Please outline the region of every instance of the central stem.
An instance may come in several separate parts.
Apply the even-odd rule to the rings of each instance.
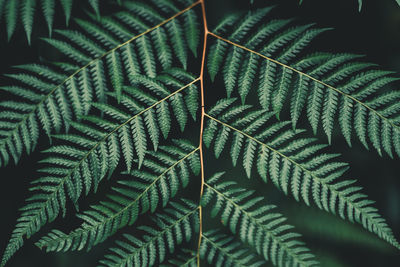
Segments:
[[[204,124],[205,111],[204,106],[204,77],[205,61],[207,45],[207,38],[209,34],[209,29],[208,31],[204,0],[200,0],[204,29],[203,50],[202,55],[200,75],[201,97],[201,122],[200,129],[199,146],[201,173],[200,200],[200,202],[203,195],[205,178],[204,169],[203,151],[202,140],[203,136]],[[198,244],[197,261],[197,265],[200,266],[200,250],[202,234],[203,223],[202,222],[202,208],[200,204],[199,209],[199,233]]]

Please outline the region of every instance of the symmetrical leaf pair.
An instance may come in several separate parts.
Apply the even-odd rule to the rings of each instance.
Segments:
[[[371,65],[356,61],[357,55],[318,53],[303,57],[301,53],[317,35],[327,29],[314,29],[312,25],[292,26],[292,20],[265,20],[273,8],[259,9],[244,16],[236,15],[228,16],[212,31],[204,30],[211,48],[203,47],[208,56],[202,58],[213,81],[221,71],[228,97],[202,108],[201,120],[197,120],[200,92],[203,99],[205,77],[197,77],[187,72],[190,50],[196,57],[199,40],[200,26],[194,7],[205,2],[189,3],[183,0],[177,5],[169,0],[151,0],[150,4],[124,2],[123,10],[98,22],[75,20],[81,31],[57,31],[57,39],[44,39],[69,58],[69,62],[54,66],[26,65],[20,67],[24,73],[9,75],[24,86],[11,86],[2,88],[24,99],[20,101],[9,100],[0,104],[5,110],[0,113],[0,149],[2,165],[6,165],[11,155],[17,163],[24,149],[32,152],[38,139],[40,125],[58,141],[46,151],[49,156],[43,160],[42,176],[33,183],[34,195],[28,199],[3,257],[2,266],[22,245],[24,241],[61,214],[65,215],[68,199],[77,207],[82,196],[96,190],[100,182],[122,166],[124,177],[107,197],[78,215],[83,224],[68,233],[54,229],[35,244],[48,251],[66,251],[88,249],[105,241],[126,227],[133,225],[137,231],[116,242],[117,246],[100,262],[100,266],[144,266],[161,265],[167,261],[174,266],[196,266],[200,259],[216,266],[264,266],[268,260],[277,266],[318,266],[317,260],[283,216],[254,191],[217,173],[209,178],[205,174],[202,153],[213,151],[217,159],[229,152],[233,167],[241,165],[248,178],[257,174],[266,183],[269,179],[283,193],[303,202],[362,225],[395,247],[400,247],[387,224],[353,180],[341,179],[348,167],[336,159],[338,155],[326,152],[326,145],[318,144],[315,138],[302,137],[305,131],[296,128],[304,109],[315,133],[320,122],[330,141],[339,108],[339,122],[343,135],[350,144],[353,129],[364,144],[372,143],[379,152],[383,149],[390,155],[400,148],[398,91],[382,92],[382,87],[397,79]],[[162,145],[162,139],[168,139],[176,127],[185,132],[190,118],[200,123],[201,139],[208,150],[182,139],[173,140],[171,145]],[[201,206],[189,200],[173,201],[193,176],[201,175]],[[209,231],[204,219],[217,216],[227,229],[215,227]],[[136,226],[147,213],[153,213],[154,223]],[[276,121],[275,117],[283,117],[286,105],[292,121]],[[259,108],[246,104],[255,100]]]

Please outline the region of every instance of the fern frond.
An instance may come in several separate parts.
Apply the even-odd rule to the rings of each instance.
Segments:
[[[14,33],[15,29],[16,29],[18,16],[19,2],[21,0],[18,0],[14,1],[8,1],[6,4],[5,8],[5,12],[4,16],[6,23],[7,36],[8,40],[9,41]]]
[[[377,209],[371,206],[373,202],[369,200],[365,194],[361,193],[362,188],[354,185],[355,180],[338,180],[347,171],[347,164],[336,161],[337,155],[325,153],[322,149],[326,146],[316,143],[314,138],[303,138],[299,136],[302,130],[293,131],[289,126],[290,122],[286,121],[275,123],[268,122],[274,113],[261,110],[251,110],[251,106],[236,105],[234,99],[224,99],[219,102],[205,114],[207,120],[204,132],[204,143],[208,148],[215,140],[213,148],[217,157],[220,152],[219,147],[223,141],[223,147],[227,147],[227,142],[232,139],[231,155],[234,166],[242,153],[242,165],[249,179],[255,164],[258,172],[264,182],[267,182],[267,177],[281,190],[286,194],[291,194],[298,201],[302,200],[309,206],[312,200],[319,208],[334,214],[338,213],[341,218],[362,224],[364,228],[374,233],[395,247],[400,248],[399,244],[383,218],[378,214]]]
[[[389,93],[383,93],[383,87],[399,79],[392,76],[392,72],[384,71],[376,68],[374,64],[363,63],[358,60],[359,56],[348,54],[339,54],[319,53],[300,58],[300,52],[306,48],[313,38],[328,29],[314,29],[311,25],[288,27],[288,20],[274,20],[260,27],[253,35],[243,35],[239,38],[234,35],[237,30],[245,27],[244,22],[238,22],[226,39],[217,34],[211,33],[217,40],[215,44],[210,48],[208,63],[209,72],[212,79],[222,69],[228,98],[236,91],[244,103],[252,87],[256,87],[260,105],[267,110],[273,110],[278,118],[284,105],[289,104],[293,128],[295,129],[300,116],[307,110],[307,117],[315,134],[320,122],[330,144],[334,125],[338,121],[343,135],[350,146],[353,132],[367,149],[370,142],[381,156],[384,150],[391,158],[394,150],[400,156],[399,142],[400,138],[400,109],[398,103],[400,99],[400,94],[397,90]],[[231,45],[228,50],[227,44]]]
[[[240,18],[240,16],[236,15],[232,15],[227,17],[222,20],[220,24],[216,26],[215,32],[225,33],[229,28],[232,32],[229,37],[238,41],[242,39],[244,35],[248,34],[251,28],[264,18],[271,10],[273,8],[267,7],[268,8],[261,9],[255,13],[246,15],[244,18]],[[217,43],[210,46],[208,58],[208,67],[211,78],[213,80],[220,68],[224,58],[227,51],[227,47],[226,43],[221,41],[217,40]],[[229,68],[235,72],[234,67],[238,65],[237,58],[233,55],[226,60],[229,61],[229,66],[224,69]],[[235,29],[230,29],[232,25],[237,24],[235,23],[240,23],[240,27],[235,27]],[[229,83],[228,77],[224,80]],[[231,72],[228,74],[232,74]]]
[[[153,78],[163,70],[155,68],[159,63],[152,47],[167,46],[164,50],[165,57],[172,58],[173,52],[172,43],[167,41],[159,45],[160,40],[153,32],[166,32],[166,24],[171,23],[180,24],[181,16],[197,4],[193,4],[168,19],[167,14],[163,14],[158,25],[153,24],[136,17],[145,11],[138,8],[137,13],[121,12],[109,18],[103,18],[102,23],[78,20],[77,23],[82,27],[81,31],[58,30],[56,39],[44,39],[72,60],[72,65],[62,64],[61,69],[47,66],[21,67],[22,73],[7,75],[15,81],[14,85],[0,88],[19,97],[18,103],[22,105],[26,103],[32,104],[30,109],[20,110],[18,106],[8,108],[0,114],[0,167],[8,164],[11,156],[16,164],[24,151],[30,152],[38,140],[38,135],[35,129],[43,128],[47,135],[58,133],[61,127],[69,128],[68,120],[79,120],[80,116],[88,114],[92,101],[101,102],[106,101],[107,82],[110,82],[120,102],[123,85],[129,81],[133,85],[135,75],[144,73]],[[175,33],[175,37],[185,41],[184,32]],[[168,67],[172,63],[160,58],[161,65]],[[179,50],[180,56],[186,58],[186,51]],[[197,21],[196,13],[191,13],[191,20]],[[123,23],[128,33],[124,32],[122,27],[115,26]],[[143,20],[142,24],[130,23],[139,20]],[[24,140],[31,140],[28,145]],[[12,117],[6,117],[10,112]],[[144,26],[137,29],[137,25]],[[132,6],[140,5],[136,3]]]
[[[156,262],[163,263],[167,253],[174,253],[175,247],[183,242],[188,242],[193,238],[193,234],[198,232],[199,226],[198,206],[188,200],[183,200],[179,202],[171,202],[169,208],[165,209],[163,213],[157,214],[154,218],[157,227],[145,226],[140,226],[136,228],[145,234],[141,239],[128,234],[124,234],[126,241],[117,241],[118,247],[111,249],[112,254],[105,256],[105,259],[101,260],[99,266],[153,266]],[[156,249],[158,253],[155,253]]]
[[[99,0],[89,0],[89,3],[96,15],[96,17],[99,21],[100,17],[100,13]]]
[[[144,169],[138,170],[132,170],[127,178],[118,182],[119,186],[113,189],[115,193],[108,196],[108,201],[101,201],[99,204],[92,206],[90,210],[84,212],[78,216],[83,222],[81,226],[67,235],[57,230],[51,232],[36,243],[39,248],[44,248],[48,251],[59,251],[80,250],[86,247],[88,250],[94,246],[104,241],[109,237],[113,235],[120,229],[128,225],[130,226],[136,221],[138,217],[150,210],[153,214],[158,206],[166,207],[170,199],[174,197],[180,187],[184,188],[188,185],[191,174],[198,175],[198,171],[200,167],[198,148],[194,147],[190,142],[183,140],[174,140],[175,146],[164,146],[160,147],[160,151],[154,154],[143,162]]]
[[[54,17],[55,11],[55,0],[42,0],[41,3],[43,15],[47,24],[49,35],[50,36],[51,36],[53,28]]]
[[[26,0],[23,5],[22,8],[22,12],[21,17],[24,28],[27,36],[28,43],[30,46],[31,40],[31,36],[33,24],[35,8],[36,8],[36,0]]]
[[[4,24],[6,25],[8,41],[10,40],[16,30],[18,23],[18,19],[20,19],[25,32],[28,43],[30,43],[36,9],[40,6],[48,28],[49,34],[51,37],[52,32],[54,17],[56,6],[56,2],[59,2],[63,9],[66,21],[66,25],[68,25],[70,20],[72,10],[73,0],[14,0],[10,1],[2,1],[0,5],[6,3],[3,9],[0,6],[0,20],[4,15]],[[87,0],[98,17],[100,16],[99,3],[97,0]]]
[[[186,41],[188,46],[194,55],[197,58],[197,54],[198,46],[200,42],[200,38],[199,23],[196,17],[195,11],[191,10],[190,10],[184,14],[184,21],[185,28],[184,26]]]
[[[110,105],[95,102],[93,106],[110,118],[106,119],[92,116],[81,117],[85,122],[71,122],[70,125],[81,134],[56,135],[55,138],[64,140],[65,144],[54,146],[47,150],[52,156],[42,161],[50,166],[41,170],[43,176],[34,182],[31,190],[35,192],[34,196],[28,199],[7,247],[3,257],[3,264],[22,246],[24,237],[28,238],[38,231],[45,224],[52,221],[61,213],[66,214],[66,201],[68,197],[76,205],[84,190],[86,196],[91,189],[96,190],[99,183],[106,175],[110,175],[123,157],[126,164],[126,168],[130,171],[134,158],[134,149],[136,150],[139,168],[143,162],[147,144],[147,135],[156,145],[153,149],[157,148],[156,138],[153,127],[163,130],[161,125],[170,124],[172,119],[169,109],[174,106],[172,98],[182,94],[185,89],[196,83],[199,79],[194,80],[175,91],[170,91],[171,87],[177,89],[177,86],[168,86],[155,80],[142,76],[137,76],[138,83],[137,87],[130,87],[125,90],[129,93],[122,96],[121,101],[122,107],[116,108]],[[116,93],[110,93],[110,97],[117,99]],[[145,123],[147,132],[142,134]]]
[[[202,242],[200,248],[200,255],[202,259],[207,260],[208,263],[214,266],[244,266],[265,266],[266,262],[260,259],[253,253],[242,244],[234,240],[234,238],[223,233],[217,229],[213,229],[215,230],[210,230],[202,234]]]
[[[205,206],[213,206],[211,212],[212,217],[219,215],[223,224],[228,227],[234,234],[237,233],[241,241],[248,244],[255,249],[260,256],[263,256],[266,261],[270,261],[276,266],[313,266],[318,265],[310,251],[298,238],[300,235],[291,231],[293,227],[283,223],[286,219],[280,214],[273,211],[275,206],[266,204],[263,198],[255,196],[254,191],[239,187],[235,181],[225,181],[221,179],[224,173],[216,173],[205,182],[205,189],[201,203]]]
[[[116,244],[98,266],[164,266],[167,261],[174,266],[198,266],[202,260],[213,266],[266,266],[268,261],[277,266],[316,266],[318,262],[283,215],[277,212],[253,191],[234,182],[223,180],[221,172],[205,180],[204,151],[212,151],[217,159],[229,152],[234,168],[239,164],[249,178],[256,173],[266,184],[269,180],[286,195],[359,225],[400,250],[400,245],[385,221],[354,180],[342,179],[349,166],[337,159],[339,155],[326,152],[327,145],[317,144],[317,139],[301,136],[306,131],[296,128],[305,112],[315,135],[320,123],[329,141],[337,124],[349,145],[354,131],[364,146],[373,145],[380,154],[383,149],[391,156],[395,150],[400,156],[400,93],[382,88],[396,80],[390,72],[381,71],[373,64],[361,62],[358,55],[344,54],[316,53],[300,57],[312,40],[328,29],[317,29],[312,24],[295,26],[290,19],[265,21],[272,7],[226,17],[211,33],[208,29],[204,1],[182,0],[116,1],[123,11],[100,18],[99,0],[87,0],[95,12],[88,14],[89,20],[74,19],[79,30],[55,30],[55,38],[44,38],[45,42],[65,56],[66,62],[43,65],[22,65],[12,74],[6,76],[16,84],[0,88],[11,96],[0,102],[0,166],[5,166],[12,158],[16,163],[24,152],[32,152],[42,131],[57,141],[45,153],[39,178],[31,183],[32,196],[27,199],[0,263],[1,267],[23,246],[24,242],[61,215],[66,216],[69,203],[74,206],[81,224],[68,233],[53,229],[36,243],[39,248],[52,252],[90,249],[125,229],[123,241],[116,238]],[[5,2],[7,33],[10,39],[20,19],[23,23],[29,42],[38,0],[17,0],[12,3],[0,0],[0,15]],[[82,198],[97,190],[102,180],[109,179],[117,169],[122,169],[122,178],[104,199],[79,212]],[[213,82],[220,71],[227,96],[205,112],[205,64]],[[161,144],[176,131],[185,132],[191,120],[197,120],[201,97],[200,143],[197,147],[183,139],[171,140],[171,145]],[[191,178],[199,175],[200,206],[187,199],[173,202],[174,198],[186,188]],[[197,56],[200,33],[204,33],[200,78],[185,70],[191,68],[189,51]],[[51,33],[56,4],[55,0],[40,0],[43,13]],[[205,230],[209,215],[219,218],[225,229]],[[59,0],[69,23],[74,0]],[[199,6],[205,28],[201,32],[198,14],[193,9]],[[259,100],[260,109],[246,103],[253,96]],[[274,116],[279,119],[290,112],[290,121],[275,121]],[[143,219],[146,225],[136,226]],[[135,229],[126,228],[135,224]]]

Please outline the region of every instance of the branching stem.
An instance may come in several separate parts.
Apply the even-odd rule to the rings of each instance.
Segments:
[[[204,188],[205,177],[204,170],[203,147],[202,145],[203,141],[202,141],[204,126],[205,109],[204,104],[204,79],[205,61],[207,45],[207,38],[209,34],[207,23],[206,15],[205,6],[204,0],[200,0],[201,5],[204,30],[203,45],[203,50],[202,55],[200,75],[201,95],[201,120],[199,142],[199,150],[200,156],[201,174],[200,197],[199,202],[201,199],[203,194]],[[202,208],[199,204],[199,235],[198,242],[197,261],[197,265],[200,266],[200,250],[202,235],[203,226],[202,217]]]

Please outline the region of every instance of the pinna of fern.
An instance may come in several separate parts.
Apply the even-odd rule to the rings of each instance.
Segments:
[[[199,156],[198,147],[194,147],[190,142],[183,140],[174,140],[174,146],[161,146],[158,151],[144,160],[143,167],[139,170],[135,168],[127,175],[127,178],[118,182],[119,186],[112,189],[115,193],[108,196],[108,200],[92,206],[90,210],[85,211],[77,216],[83,221],[81,226],[67,234],[57,230],[52,231],[35,244],[40,248],[44,248],[48,251],[67,251],[80,250],[87,247],[87,250],[104,241],[119,230],[126,226],[134,224],[138,217],[149,212],[154,213],[159,206],[164,208],[168,203],[177,193],[182,188],[186,188],[192,175],[198,175],[200,171]]]
[[[205,114],[206,120],[203,139],[206,146],[213,149],[217,159],[230,142],[230,153],[233,166],[242,158],[242,166],[249,179],[255,165],[259,175],[265,183],[270,179],[277,188],[287,195],[291,195],[298,201],[303,201],[309,206],[313,201],[316,206],[322,210],[336,214],[345,219],[362,224],[364,228],[372,232],[395,247],[400,249],[400,245],[385,221],[378,213],[376,208],[372,207],[373,201],[369,200],[365,194],[361,193],[361,187],[353,185],[357,180],[345,180],[341,178],[348,168],[347,164],[335,160],[339,155],[324,152],[325,145],[317,144],[315,138],[305,138],[299,136],[304,130],[293,131],[289,126],[291,122],[285,121],[271,123],[270,120],[274,113],[259,109],[252,110],[252,106],[235,104],[236,99],[222,99]]]
[[[223,224],[228,227],[233,234],[238,234],[241,242],[249,244],[261,256],[267,261],[271,261],[276,266],[314,266],[318,263],[314,258],[309,249],[304,246],[302,242],[297,239],[301,236],[290,231],[293,227],[283,223],[286,219],[280,214],[272,211],[276,206],[266,204],[263,198],[254,196],[254,191],[239,187],[236,182],[222,179],[223,173],[216,173],[205,182],[205,191],[200,204],[205,207],[213,205],[211,212],[212,217],[219,215]]]
[[[235,94],[241,97],[242,103],[246,102],[248,94],[253,90],[257,92],[259,104],[262,108],[273,111],[279,119],[283,106],[289,105],[293,129],[296,129],[299,118],[305,113],[314,133],[316,133],[320,123],[330,143],[335,122],[339,122],[340,129],[348,144],[351,146],[353,132],[367,149],[371,143],[381,156],[384,150],[391,158],[394,152],[400,156],[400,92],[396,90],[385,91],[384,87],[399,79],[392,76],[393,72],[380,70],[376,65],[359,61],[360,56],[349,54],[314,53],[304,57],[301,53],[313,39],[327,29],[316,29],[311,25],[291,26],[291,20],[272,20],[266,23],[264,17],[271,9],[265,8],[244,16],[232,16],[222,22],[211,34],[214,38],[208,56],[208,70],[212,80],[222,70],[227,96]],[[253,34],[250,30],[256,25],[260,25]]]
[[[27,201],[3,257],[3,265],[23,244],[24,238],[29,238],[48,222],[52,222],[60,214],[65,215],[67,198],[77,207],[79,199],[83,194],[87,195],[92,188],[95,192],[100,181],[105,177],[110,175],[123,158],[127,171],[131,169],[134,159],[137,159],[139,168],[142,166],[147,149],[148,138],[153,145],[153,150],[157,150],[161,136],[167,138],[171,128],[173,115],[176,119],[176,123],[183,131],[189,118],[195,119],[196,111],[198,107],[198,93],[195,84],[198,80],[184,70],[172,70],[158,77],[161,81],[142,76],[137,76],[137,86],[125,88],[126,94],[122,95],[119,109],[107,104],[95,103],[94,107],[107,116],[103,118],[92,116],[82,116],[82,122],[71,122],[71,126],[76,130],[78,134],[61,134],[53,136],[64,143],[50,147],[46,152],[52,155],[42,161],[47,167],[41,169],[42,177],[33,182],[31,190],[35,193]],[[117,97],[115,93],[109,93],[110,97],[114,98],[116,103]]]
[[[56,38],[44,40],[68,57],[71,62],[54,65],[33,64],[17,66],[18,73],[6,75],[14,81],[12,85],[0,87],[1,89],[15,96],[12,100],[2,101],[0,105],[3,109],[0,113],[0,166],[6,166],[11,159],[17,163],[24,151],[29,152],[33,151],[41,133],[41,127],[49,137],[53,134],[68,131],[69,127],[69,121],[76,120],[89,113],[92,102],[107,102],[107,92],[115,91],[119,102],[124,85],[134,82],[135,74],[143,74],[153,78],[163,69],[172,68],[175,64],[172,59],[176,56],[182,65],[186,65],[188,49],[196,53],[198,42],[197,15],[191,8],[195,5],[182,4],[183,10],[174,14],[175,10],[167,10],[137,2],[125,2],[127,11],[122,11],[110,17],[104,17],[101,22],[76,20],[77,25],[81,27],[81,31],[63,30],[58,30]],[[182,26],[184,20],[186,27]]]
[[[282,261],[292,262],[291,266],[311,266],[316,263],[307,249],[303,247],[301,242],[295,240],[300,235],[290,232],[292,227],[283,223],[284,219],[279,213],[269,213],[273,206],[262,205],[262,198],[253,196],[253,192],[238,187],[232,182],[224,182],[217,184],[223,173],[219,173],[207,180],[205,193],[202,201],[202,205],[210,204],[217,200],[217,205],[211,210],[211,216],[215,216],[223,210],[221,218],[225,225],[229,225],[231,231],[240,233],[240,238],[243,243],[249,242],[257,252],[263,254],[266,260],[271,260],[275,265],[283,266]],[[125,187],[115,189],[122,197],[110,196],[111,202],[105,202],[100,206],[93,206],[91,211],[85,212],[80,217],[85,221],[83,225],[67,235],[55,229],[40,240],[36,245],[49,251],[56,251],[79,250],[85,247],[91,248],[101,242],[124,226],[133,224],[139,215],[149,210],[150,206],[155,210],[158,204],[158,195],[165,196],[162,192],[149,193],[148,197],[144,193],[151,191],[155,186],[154,181],[147,187],[137,181],[125,181],[120,183],[134,189],[142,186],[138,194]],[[189,160],[199,172],[199,159],[192,156],[199,149],[191,147],[192,152],[184,156],[180,161],[176,161],[172,166],[175,166]],[[135,171],[136,177],[150,177],[147,173]],[[193,262],[193,256],[186,258],[188,265]],[[251,236],[253,231],[257,233],[256,239]],[[171,166],[162,173],[172,170]],[[167,186],[159,186],[158,191]],[[162,180],[163,174],[156,178]],[[126,197],[132,198],[134,196],[132,200],[126,200]],[[187,174],[184,174],[185,179],[188,180]],[[139,266],[136,264],[130,265],[126,266]],[[168,146],[167,150],[172,149]]]
[[[140,239],[131,235],[125,235],[126,241],[117,241],[117,247],[111,249],[112,254],[106,255],[105,259],[101,260],[99,266],[109,267],[114,266],[154,266],[156,262],[163,262],[167,254],[174,254],[176,246],[182,243],[192,241],[196,238],[195,235],[199,229],[199,217],[198,213],[199,209],[198,205],[187,199],[183,199],[178,202],[172,202],[168,205],[172,206],[163,210],[165,211],[156,215],[153,218],[157,226],[156,227],[146,226],[140,226],[136,228],[144,232],[144,236]]]
[[[170,202],[163,210],[163,211],[151,216],[150,220],[154,222],[154,226],[150,225],[140,225],[135,227],[135,232],[137,236],[141,231],[142,235],[138,237],[130,234],[123,234],[123,239],[116,241],[116,247],[110,248],[110,254],[106,255],[99,263],[98,266],[153,266],[162,263],[173,255],[179,253],[177,247],[183,243],[187,244],[194,243],[199,229],[199,214],[198,216],[199,207],[190,200],[181,198],[177,201]],[[185,260],[185,264],[179,266],[192,266],[193,257],[187,259],[180,256],[179,260]],[[49,234],[49,238],[58,238],[63,234],[55,231]],[[182,249],[182,253],[187,253],[187,249]],[[178,262],[176,260],[171,262]]]
[[[3,20],[6,27],[8,41],[10,40],[14,33],[18,25],[22,25],[25,31],[28,42],[30,45],[32,32],[35,21],[35,13],[40,11],[36,9],[40,9],[47,25],[49,34],[51,36],[53,28],[54,19],[57,5],[61,6],[65,17],[66,26],[68,25],[70,20],[74,2],[73,0],[0,0],[0,23]],[[97,18],[100,18],[100,4],[99,0],[87,0],[87,2],[96,14]],[[116,0],[115,3],[121,4],[121,0]]]
[[[237,241],[233,237],[223,233],[220,229],[214,229],[207,231],[202,234],[202,242],[200,248],[200,254],[201,258],[205,259],[211,265],[220,267],[223,266],[242,266],[240,267],[249,266],[264,266],[268,263],[261,259],[242,244]]]
[[[104,260],[101,260],[99,266],[153,266],[156,262],[161,263],[165,261],[167,253],[177,255],[175,260],[173,256],[168,262],[174,266],[197,266],[195,253],[182,249],[179,251],[175,251],[176,246],[184,242],[196,242],[196,237],[192,234],[198,232],[199,227],[198,214],[198,206],[186,199],[184,202],[171,202],[162,212],[155,215],[156,223],[157,227],[145,226],[136,226],[137,230],[144,231],[145,235],[141,238],[136,237],[128,234],[124,234],[125,241],[117,241],[118,247],[111,249],[111,254],[107,255]],[[210,263],[215,262],[216,266],[247,266],[252,263],[255,266],[263,266],[265,262],[250,252],[250,250],[245,248],[244,243],[240,243],[232,238],[223,234],[218,230],[210,230],[202,233],[202,241],[199,251],[201,258]],[[65,235],[60,232],[54,231],[38,243],[45,246],[55,241],[59,240],[63,241],[62,245],[53,243],[55,249],[59,250],[71,248],[71,243],[64,239]],[[300,245],[302,244],[286,240],[297,236],[289,233],[288,235],[282,237],[281,242],[291,245]],[[273,224],[282,223],[282,218],[275,218],[280,215],[275,213],[271,218],[276,222],[266,225],[266,227],[274,227]],[[269,229],[269,235],[276,235],[278,230],[283,231],[290,229],[285,225],[281,225],[285,227],[280,227],[274,230]],[[281,251],[273,242],[270,253],[275,257],[279,256],[276,252]],[[299,254],[305,252],[298,248],[293,250]],[[279,260],[281,261],[285,258],[280,253]],[[72,249],[76,249],[76,242],[72,244]],[[273,262],[279,266],[284,266],[282,262],[277,263]],[[313,266],[311,265],[291,265],[294,266]],[[264,220],[259,217],[259,224]],[[161,253],[155,253],[156,248]],[[252,205],[250,200],[248,205]],[[264,252],[269,251],[266,248]]]

